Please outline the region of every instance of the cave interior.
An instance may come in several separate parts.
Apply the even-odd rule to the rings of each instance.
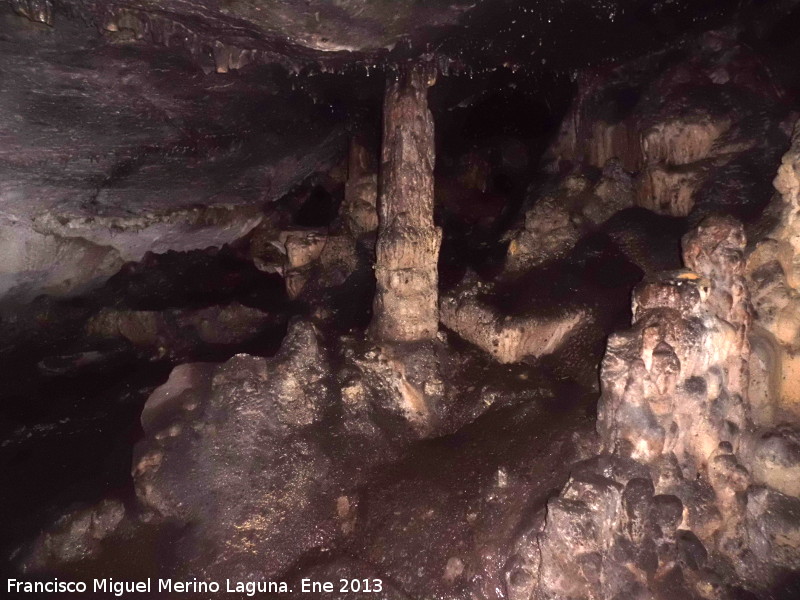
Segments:
[[[8,0],[0,3],[0,540],[8,596],[113,597],[116,588],[141,597],[377,598],[395,600],[789,600],[800,598],[800,74],[799,0],[194,0]],[[141,592],[123,587],[152,579],[189,583]],[[57,587],[85,580],[87,591]]]

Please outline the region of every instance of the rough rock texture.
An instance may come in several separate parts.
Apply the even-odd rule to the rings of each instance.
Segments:
[[[469,598],[494,599],[507,597],[503,577],[504,569],[519,533],[533,527],[529,516],[545,503],[552,489],[564,481],[563,460],[579,460],[596,450],[590,422],[575,414],[554,416],[538,409],[535,402],[525,402],[513,409],[488,415],[454,436],[430,442],[416,449],[399,464],[382,469],[381,475],[365,492],[363,503],[366,509],[356,537],[349,552],[382,572],[387,580],[405,592],[407,598],[440,598],[450,600]]]
[[[563,311],[559,314],[532,316],[505,316],[481,298],[481,283],[465,279],[457,290],[442,297],[440,304],[441,323],[466,340],[476,345],[503,364],[518,362],[526,358],[538,358],[552,353],[583,325],[587,317],[586,311],[579,308]]]
[[[742,226],[730,218],[712,218],[684,238],[684,259],[689,270],[665,274],[640,286],[633,299],[634,328],[610,337],[602,368],[603,389],[597,423],[605,453],[575,467],[567,487],[548,503],[545,525],[519,556],[507,575],[511,598],[666,598],[671,597],[728,598],[737,586],[763,591],[779,584],[785,569],[796,569],[800,558],[796,517],[800,504],[791,481],[796,438],[785,431],[764,437],[752,421],[748,396],[751,316],[749,294],[744,277],[745,238]]]
[[[800,130],[796,129],[790,149],[784,156],[774,184],[778,192],[774,200],[776,225],[753,250],[748,257],[747,272],[755,308],[758,340],[754,346],[759,367],[752,398],[764,419],[778,421],[788,418],[795,421],[800,417],[800,170]]]
[[[222,5],[200,1],[189,7],[177,1],[162,2],[155,6],[146,2],[131,3],[88,0],[63,3],[82,11],[85,17],[94,20],[98,28],[123,41],[131,38],[165,46],[176,46],[190,52],[196,60],[207,63],[219,72],[242,68],[253,63],[282,62],[288,65],[304,63],[323,58],[320,54],[341,51],[372,51],[393,46],[403,38],[416,34],[425,27],[452,25],[471,4],[467,0],[423,2],[413,0],[360,2],[351,0],[336,2],[290,0],[266,5],[245,0],[238,0]],[[52,24],[52,7],[48,1],[26,0],[15,4],[16,10],[33,20]]]
[[[346,183],[344,204],[342,210],[346,217],[347,229],[357,236],[374,232],[378,229],[378,214],[377,210],[378,194],[378,174],[369,151],[355,136],[351,141],[348,160],[348,178]]]
[[[388,82],[383,115],[384,128],[381,173],[381,193],[379,201],[379,229],[376,250],[375,272],[377,283],[371,332],[376,339],[388,342],[413,342],[434,338],[438,329],[438,273],[437,264],[442,232],[433,223],[434,126],[427,99],[430,74],[427,68],[413,66],[403,70],[397,79]]]
[[[54,564],[62,565],[84,561],[93,557],[99,552],[101,543],[119,527],[125,517],[125,507],[118,499],[103,501],[91,508],[76,509],[63,515],[50,527],[38,537],[21,561],[23,570],[30,572],[38,572],[46,569]]]
[[[0,8],[0,75],[0,104],[3,122],[0,149],[0,296],[25,300],[40,293],[75,294],[103,282],[126,261],[139,261],[147,251],[187,250],[223,245],[244,236],[263,219],[259,203],[277,199],[318,168],[330,165],[343,154],[346,146],[331,117],[314,108],[313,99],[299,96],[289,103],[277,94],[292,94],[291,85],[280,77],[238,78],[226,82],[214,81],[176,54],[139,45],[127,48],[104,43],[95,31],[68,19],[54,28],[35,25],[11,13],[5,3]]]
[[[445,410],[445,384],[440,369],[440,353],[445,349],[435,341],[408,345],[371,348],[353,358],[358,369],[356,376],[351,379],[345,398],[368,402],[392,422],[411,428],[410,433],[413,437],[429,437],[441,432],[440,418]]]
[[[769,598],[789,571],[800,569],[800,435],[778,391],[794,344],[793,276],[776,249],[754,328],[743,280],[743,229],[725,218],[706,222],[684,242],[686,270],[652,275],[675,262],[676,233],[715,207],[759,216],[762,167],[782,138],[779,92],[764,83],[765,67],[724,34],[649,57],[626,68],[600,67],[594,81],[582,78],[571,142],[551,183],[523,190],[541,175],[530,170],[562,106],[547,82],[551,74],[569,89],[569,62],[607,44],[603,26],[623,32],[624,52],[633,52],[656,26],[686,34],[687,1],[487,2],[388,0],[285,1],[11,0],[20,18],[0,36],[0,293],[15,297],[82,292],[128,264],[102,288],[75,301],[40,298],[29,311],[0,317],[3,450],[16,459],[13,514],[37,526],[23,502],[58,487],[49,476],[63,465],[65,485],[97,498],[125,485],[142,400],[178,361],[217,360],[177,365],[140,412],[144,438],[134,454],[132,496],[72,512],[40,535],[21,565],[36,576],[67,570],[122,580],[128,566],[157,576],[292,580],[301,574],[317,579],[380,577],[388,598],[453,600],[736,597],[743,586]],[[477,73],[450,79],[427,100],[428,70],[404,70],[386,89],[381,195],[368,142],[353,140],[345,170],[343,121],[351,133],[377,126],[378,92],[352,73],[390,68],[361,54],[321,57],[324,51],[391,47],[385,60],[404,64],[420,51],[443,74],[476,60]],[[468,280],[438,303],[437,259],[442,235],[433,225],[433,110],[441,152],[436,221],[447,231],[442,272],[444,290],[472,268],[493,285],[486,296]],[[612,337],[604,363],[599,432],[593,433],[599,357],[607,333],[628,320],[629,291],[644,271],[650,276],[635,296],[633,330]],[[293,323],[279,353],[269,359],[281,335],[251,343],[270,322],[274,304],[304,319]],[[237,264],[226,270],[187,251],[237,241],[218,258]],[[115,418],[71,419],[89,397]],[[570,51],[554,63],[545,31],[561,32]],[[86,432],[82,450],[61,460],[69,435]],[[521,211],[526,221],[512,230],[504,272],[502,234]],[[442,24],[452,24],[467,10],[448,44],[436,38]],[[365,332],[376,278],[378,289],[371,337]],[[332,299],[353,306],[354,319],[341,318]],[[106,478],[105,461],[122,463],[122,476]],[[89,36],[74,17],[88,18],[102,34]],[[334,163],[334,173],[311,182],[306,175]],[[438,329],[438,320],[483,350]],[[782,191],[796,188],[792,172],[782,178]],[[121,573],[107,551],[126,555]],[[190,356],[199,347],[220,358]]]
[[[633,306],[635,334],[612,336],[603,365],[603,377],[607,384],[600,408],[598,425],[610,452],[627,441],[636,457],[650,463],[668,448],[685,469],[700,469],[721,441],[735,441],[730,438],[747,427],[747,386],[750,316],[749,297],[743,278],[744,232],[739,224],[719,219],[705,222],[684,239],[684,259],[690,271],[667,275],[645,284],[635,293]],[[648,374],[631,372],[643,366]],[[714,404],[719,404],[715,412],[710,412]]]
[[[32,21],[58,27],[68,18],[78,18],[91,24],[115,45],[148,44],[172,48],[187,55],[207,72],[225,73],[258,65],[277,64],[293,69],[375,68],[381,60],[395,53],[408,53],[410,45],[419,55],[438,45],[444,68],[491,64],[495,66],[508,65],[510,55],[528,59],[536,50],[550,60],[560,58],[568,69],[600,56],[627,55],[635,48],[646,49],[675,38],[678,31],[696,29],[709,18],[720,17],[726,4],[700,7],[688,0],[675,0],[669,6],[655,5],[644,10],[633,0],[617,0],[587,5],[579,0],[540,3],[527,0],[511,4],[496,1],[446,0],[286,0],[266,4],[249,0],[235,0],[222,4],[208,0],[198,0],[189,4],[175,0],[161,2],[110,0],[9,0],[14,10]],[[574,49],[574,21],[580,22],[582,30],[603,42]],[[674,30],[661,27],[660,20],[671,18],[680,24]]]
[[[76,295],[97,287],[121,268],[125,261],[116,249],[77,237],[73,238],[39,233],[22,225],[10,224],[4,227],[0,224],[0,251],[2,255],[0,262],[0,296],[8,295],[18,300],[30,299],[41,293],[57,296]]]
[[[185,355],[200,345],[214,346],[218,345],[227,346],[245,343],[258,335],[275,322],[274,318],[268,314],[256,309],[235,303],[222,307],[218,306],[195,310],[141,311],[128,311],[105,309],[91,318],[86,326],[87,334],[101,338],[124,339],[145,352],[161,357],[167,356],[178,357]]]
[[[341,285],[356,269],[358,260],[356,252],[356,240],[348,233],[339,234],[316,230],[284,232],[281,236],[286,253],[286,264],[284,269],[287,291],[290,298],[298,298],[309,287],[315,290]]]
[[[578,81],[578,93],[557,137],[544,156],[552,177],[548,182],[528,190],[524,219],[506,236],[509,240],[505,272],[514,276],[568,255],[579,240],[625,209],[635,205],[665,216],[690,219],[693,224],[710,214],[729,213],[750,222],[760,217],[772,193],[766,182],[774,175],[774,166],[786,143],[785,109],[781,103],[784,93],[776,86],[768,68],[752,51],[739,44],[731,31],[712,32],[678,50],[661,52],[610,68],[606,67],[582,72]],[[635,261],[647,272],[653,271],[639,253]]]
[[[673,269],[682,264],[680,240],[686,229],[685,219],[660,215],[643,208],[635,207],[619,212],[607,221],[601,229],[627,259],[638,267],[647,275],[654,275],[661,271]]]
[[[331,216],[330,222],[316,226],[298,226],[285,206],[278,208],[249,237],[249,254],[260,271],[283,275],[288,298],[302,300],[320,310],[318,317],[322,317],[322,306],[330,300],[329,293],[342,285],[357,272],[361,279],[374,279],[372,268],[376,230],[378,226],[377,207],[377,175],[373,167],[374,160],[357,135],[351,139],[348,158],[342,169],[334,168],[345,181],[329,181],[330,192],[322,185],[293,192],[284,199],[305,206],[312,200],[315,191],[333,196],[343,190],[344,196],[336,214]],[[319,214],[313,208],[305,211],[314,215]],[[328,208],[333,214],[334,205]]]
[[[617,212],[633,205],[633,186],[631,177],[622,167],[618,161],[609,159],[605,164],[602,177],[595,183],[581,173],[571,174],[544,190],[541,196],[533,195],[534,204],[525,214],[523,227],[513,233],[508,249],[506,261],[506,271],[510,274],[517,274],[550,261],[565,257],[583,235],[601,225]]]
[[[584,162],[602,169],[610,159],[616,158],[625,170],[635,174],[635,204],[666,215],[681,216],[697,213],[696,221],[716,210],[724,210],[748,219],[759,215],[769,199],[769,190],[764,186],[784,145],[782,93],[776,86],[767,66],[750,50],[736,42],[734,32],[719,31],[706,34],[699,42],[687,45],[683,50],[687,57],[675,52],[662,52],[618,67],[598,69],[581,74],[578,96],[549,155],[553,168],[572,162]]]
[[[309,428],[319,421],[328,403],[325,363],[314,328],[306,322],[294,323],[278,355],[270,360],[239,354],[223,365],[199,364],[181,367],[186,376],[174,374],[163,388],[154,394],[142,414],[146,437],[137,450],[133,472],[138,496],[142,504],[164,518],[175,519],[190,526],[190,534],[182,543],[177,567],[189,572],[230,577],[234,574],[252,574],[266,577],[280,573],[305,552],[336,536],[336,492],[325,484],[330,461],[319,437],[312,434]]]

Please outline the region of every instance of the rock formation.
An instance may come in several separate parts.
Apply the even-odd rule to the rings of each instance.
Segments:
[[[337,491],[318,484],[330,465],[330,459],[311,429],[321,418],[330,400],[325,365],[315,330],[309,323],[295,322],[277,356],[269,360],[241,354],[220,365],[198,363],[179,367],[167,383],[150,398],[141,416],[146,438],[137,450],[133,471],[139,501],[159,518],[174,519],[191,527],[191,534],[179,552],[174,567],[190,572],[221,576],[252,573],[267,577],[278,575],[306,551],[339,532],[335,523]]]
[[[604,68],[584,74],[579,82],[580,92],[549,155],[554,171],[561,164],[584,162],[602,168],[614,157],[627,172],[635,174],[635,204],[663,214],[684,217],[698,210],[698,218],[721,208],[748,219],[766,204],[770,190],[754,185],[755,180],[766,181],[783,146],[781,92],[770,80],[769,67],[748,49],[737,43],[732,32],[710,32],[697,42],[690,60],[677,62],[667,53],[650,56],[609,71]],[[752,196],[759,196],[761,201],[756,203]]]
[[[800,562],[800,548],[792,541],[797,534],[800,499],[790,482],[794,466],[785,462],[797,442],[787,430],[765,434],[753,421],[749,397],[750,343],[752,312],[744,272],[745,237],[742,226],[730,218],[709,218],[684,238],[684,258],[687,270],[663,274],[639,286],[633,298],[633,329],[611,336],[602,367],[603,390],[598,411],[598,428],[605,452],[577,466],[562,493],[548,502],[546,521],[527,554],[522,554],[508,576],[511,598],[573,598],[674,597],[729,598],[739,587],[763,591],[780,582],[781,569],[795,569]]]
[[[377,339],[388,342],[413,342],[432,339],[438,330],[438,273],[437,264],[442,233],[433,223],[433,207],[434,131],[433,118],[428,108],[427,94],[431,76],[428,69],[417,66],[403,69],[397,78],[388,82],[384,106],[384,127],[381,169],[381,192],[379,200],[379,224],[375,268],[377,286],[373,311],[372,335]]]
[[[351,138],[347,160],[335,168],[336,176],[321,177],[322,182],[315,186],[302,186],[289,195],[291,206],[280,205],[275,207],[263,226],[258,227],[248,239],[248,253],[261,271],[283,275],[288,298],[319,307],[324,304],[353,276],[359,280],[374,279],[372,264],[376,231],[378,226],[377,199],[378,176],[374,166],[375,160],[357,134]],[[296,223],[296,214],[303,211],[314,213],[314,207],[307,207],[316,193],[330,197],[330,222],[316,224]],[[320,311],[316,316],[326,318],[328,311]],[[344,195],[339,204],[333,196]]]
[[[442,298],[440,305],[440,315],[442,324],[491,355],[502,364],[515,363],[527,358],[536,358],[553,353],[558,348],[586,322],[587,311],[582,309],[564,310],[552,315],[511,316],[502,314],[480,297],[481,283],[470,279],[462,282],[458,289]]]
[[[262,333],[271,325],[275,325],[274,318],[261,311],[235,303],[225,307],[213,307],[191,311],[178,310],[156,311],[128,311],[104,309],[90,319],[86,326],[88,335],[106,339],[124,339],[144,353],[162,358],[166,356],[185,357],[197,349],[197,345],[218,346],[228,346],[245,343]]]
[[[507,273],[513,275],[523,273],[530,269],[566,256],[582,236],[601,225],[616,213],[633,205],[633,180],[616,159],[609,159],[606,163],[601,179],[595,183],[580,173],[572,174],[553,184],[535,199],[535,204],[525,213],[523,226],[513,234],[509,244],[505,266]]]
[[[37,539],[27,553],[22,557],[23,569],[30,572],[36,572],[46,570],[54,564],[63,564],[78,563],[83,560],[89,560],[100,553],[103,541],[109,537],[118,529],[125,519],[125,508],[122,502],[117,499],[107,499],[92,507],[75,509],[63,515],[45,532]]]
[[[0,299],[24,302],[43,293],[74,296],[98,287],[129,261],[141,261],[147,252],[187,251],[222,246],[243,237],[262,221],[261,202],[278,199],[320,166],[337,162],[345,146],[343,132],[322,124],[322,119],[309,126],[294,123],[305,132],[294,148],[276,131],[294,119],[304,119],[297,103],[269,99],[262,86],[237,80],[244,97],[264,99],[257,117],[265,126],[253,128],[246,102],[237,109],[225,108],[232,88],[221,88],[165,56],[171,75],[162,77],[150,62],[152,52],[138,44],[128,49],[124,62],[113,45],[98,43],[98,33],[65,20],[53,27],[17,27],[12,21],[25,21],[7,13],[5,4],[0,19],[4,34],[0,54],[0,101],[5,119],[0,164],[3,174],[0,222]],[[248,124],[249,133],[235,140],[210,123],[208,114]],[[250,134],[257,137],[260,158],[248,166],[239,162]],[[23,7],[52,6],[51,2],[22,2]],[[198,91],[198,103],[185,100]],[[64,89],[71,89],[69,101],[62,96]]]
[[[11,0],[0,5],[0,466],[0,560],[20,582],[107,580],[284,581],[286,599],[499,600],[790,600],[800,595],[800,124],[789,142],[800,104],[796,0],[728,2],[379,0],[224,1]],[[332,592],[304,592],[300,580],[334,583]]]
[[[800,134],[796,129],[790,150],[784,156],[774,184],[778,194],[774,200],[774,211],[777,224],[753,250],[748,257],[747,272],[756,312],[757,340],[754,345],[756,364],[760,367],[753,383],[753,399],[760,417],[766,421],[797,420],[800,415],[800,289],[800,194],[798,174],[798,162],[800,155]]]
[[[377,210],[378,194],[378,174],[369,151],[358,138],[354,136],[351,140],[348,158],[348,177],[345,189],[344,205],[341,211],[346,215],[347,229],[357,236],[374,232],[378,229],[378,214]]]
[[[356,250],[356,239],[348,233],[337,233],[326,231],[305,230],[286,231],[280,235],[286,255],[286,260],[283,272],[286,282],[287,292],[290,298],[297,298],[306,293],[340,285],[356,270],[358,261]]]

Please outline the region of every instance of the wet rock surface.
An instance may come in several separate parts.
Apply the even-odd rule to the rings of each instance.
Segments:
[[[542,597],[625,597],[628,593],[667,598],[678,584],[691,597],[735,597],[737,587],[763,591],[780,587],[783,568],[791,569],[794,553],[785,543],[794,514],[793,499],[774,488],[763,487],[765,477],[786,491],[785,479],[764,464],[769,459],[790,468],[792,440],[785,431],[758,439],[758,428],[752,420],[748,395],[751,307],[744,275],[745,238],[742,226],[730,218],[710,218],[684,237],[684,261],[691,270],[668,273],[641,285],[634,294],[633,329],[611,336],[602,368],[603,391],[598,410],[598,429],[605,453],[575,468],[569,484],[548,505],[544,525],[534,545],[540,550],[539,581],[530,589]]]
[[[134,483],[141,503],[160,517],[177,519],[190,527],[177,553],[176,571],[201,572],[211,578],[233,573],[272,577],[282,572],[307,550],[323,543],[335,533],[335,491],[324,484],[330,460],[318,442],[303,431],[318,422],[327,405],[325,370],[313,326],[297,322],[290,329],[281,351],[269,361],[239,354],[220,366],[189,365],[191,383],[182,390],[161,390],[144,406],[145,441],[137,448],[133,468]]]
[[[7,126],[0,138],[0,342],[0,467],[13,483],[1,497],[3,557],[18,577],[286,581],[288,598],[515,599],[794,598],[800,588],[800,430],[795,409],[797,138],[789,139],[797,105],[789,36],[796,9],[741,5],[724,20],[728,28],[703,33],[717,10],[675,2],[661,5],[540,3],[296,2],[264,4],[41,2],[13,2],[0,13],[0,101]],[[339,579],[380,582],[381,591],[340,591]],[[333,581],[335,591],[304,593],[301,580]],[[593,31],[598,45],[573,43],[580,31]],[[568,30],[569,53],[547,37]]]

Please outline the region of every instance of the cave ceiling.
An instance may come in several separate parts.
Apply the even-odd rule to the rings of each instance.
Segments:
[[[695,29],[712,24],[742,3],[724,0],[670,0],[662,2],[635,0],[559,0],[555,1],[465,0],[365,0],[196,1],[164,0],[159,2],[102,0],[10,0],[16,12],[37,21],[55,25],[64,19],[75,18],[91,24],[111,40],[133,39],[190,51],[197,60],[215,60],[219,68],[222,54],[234,52],[233,62],[276,62],[297,67],[323,63],[339,69],[347,63],[382,60],[386,56],[435,52],[458,66],[469,67],[556,62],[565,67],[605,58],[620,53],[635,53]]]
[[[139,260],[146,251],[184,250],[228,242],[245,233],[256,221],[233,215],[238,210],[276,200],[314,173],[328,170],[344,157],[350,133],[366,120],[377,131],[386,69],[402,60],[432,60],[441,76],[431,102],[444,139],[461,121],[438,118],[451,109],[468,107],[501,90],[517,89],[515,77],[535,80],[515,107],[538,106],[536,98],[556,77],[570,85],[578,69],[645,53],[709,28],[730,23],[740,2],[569,0],[554,2],[377,0],[195,1],[128,2],[97,0],[14,0],[0,4],[0,229],[7,240],[37,239],[36,244],[67,238],[112,249],[124,260]],[[180,232],[220,220],[224,225],[194,240]],[[782,14],[776,2],[758,7],[760,19]],[[17,287],[17,280],[0,282],[2,289]],[[214,209],[229,211],[223,220]],[[570,99],[561,89],[561,104]]]

